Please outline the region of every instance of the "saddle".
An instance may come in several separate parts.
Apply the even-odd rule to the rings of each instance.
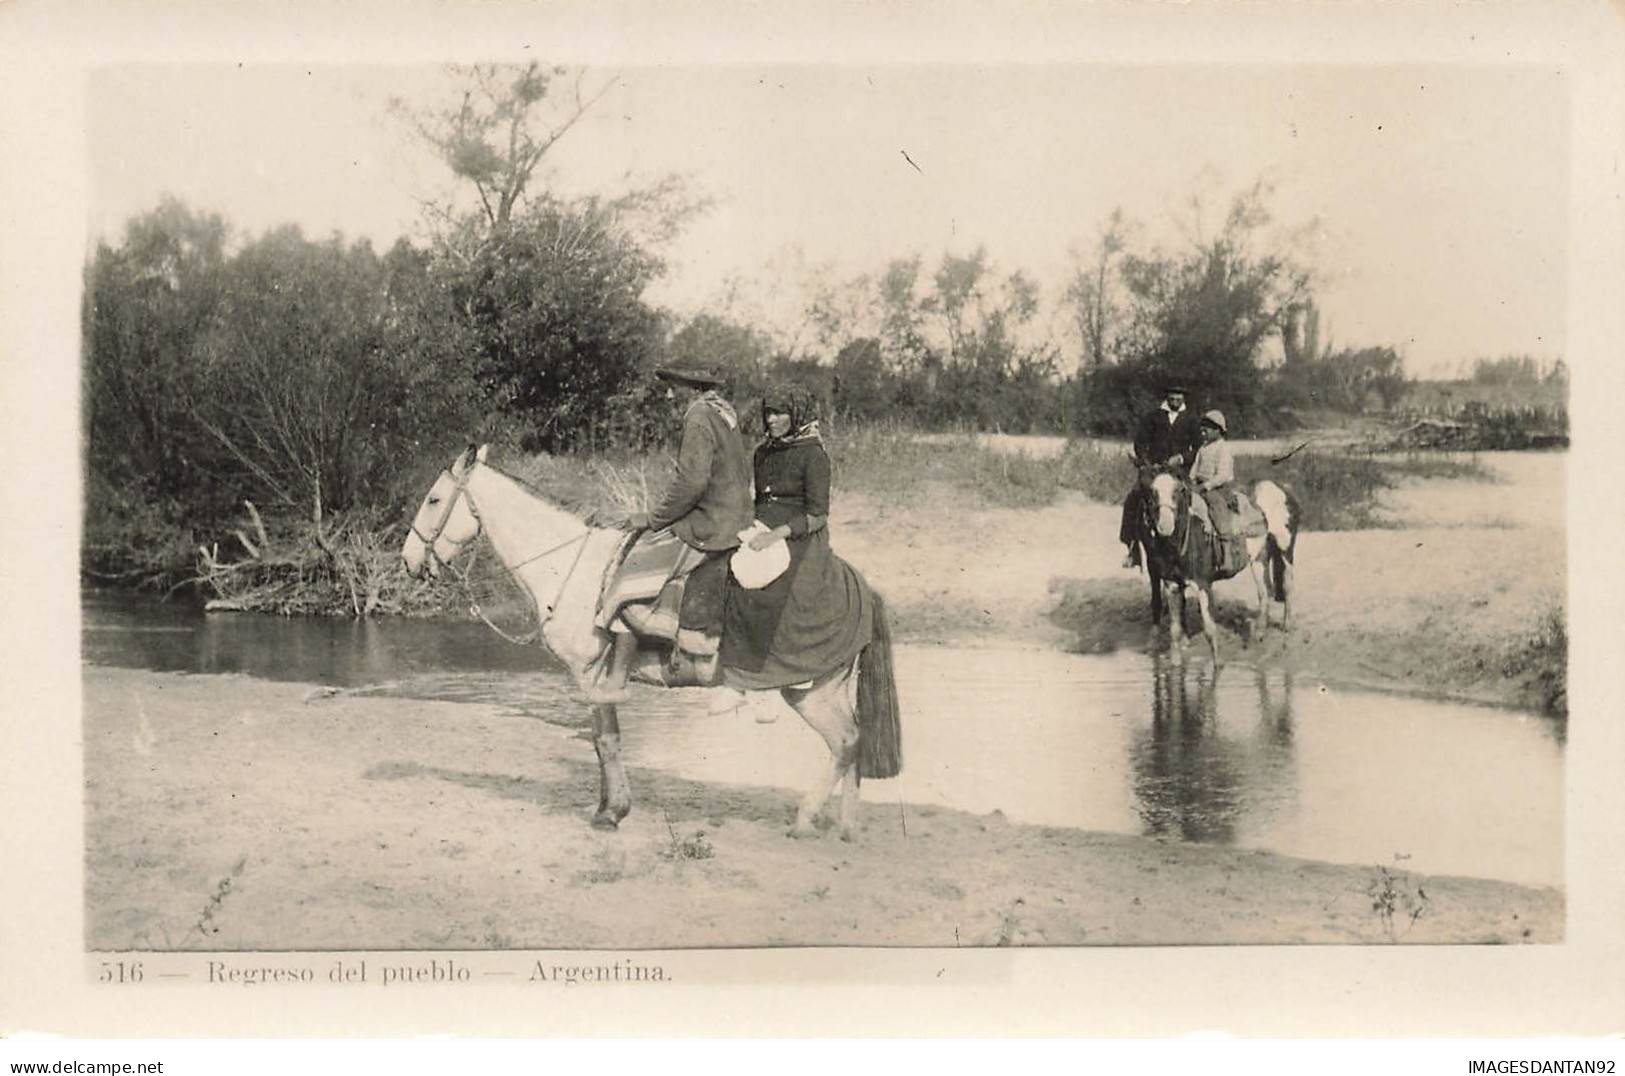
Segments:
[[[719,682],[719,652],[728,569],[727,552],[709,553],[690,547],[668,529],[633,535],[624,543],[600,590],[596,621],[601,630],[630,632],[639,638],[641,648],[658,652],[662,659],[658,675],[665,686],[710,686]]]
[[[1203,522],[1212,541],[1213,562],[1216,576],[1227,577],[1244,571],[1250,560],[1246,546],[1247,540],[1263,537],[1267,532],[1267,522],[1263,513],[1241,489],[1227,485],[1208,495],[1193,495],[1191,502],[1192,515]],[[1209,496],[1219,501],[1222,507],[1216,512]]]

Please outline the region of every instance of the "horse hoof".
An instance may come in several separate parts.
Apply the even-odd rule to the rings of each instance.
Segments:
[[[798,821],[787,832],[787,837],[798,839],[808,839],[817,837],[818,833],[815,827],[809,823]]]
[[[594,829],[602,831],[614,831],[618,829],[618,819],[612,814],[604,812],[593,815],[591,824]]]

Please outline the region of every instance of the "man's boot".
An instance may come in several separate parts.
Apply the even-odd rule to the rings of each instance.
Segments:
[[[613,647],[603,669],[594,684],[586,692],[587,702],[594,704],[612,704],[626,701],[631,697],[627,686],[630,673],[638,648],[637,638],[629,632],[612,632]]]

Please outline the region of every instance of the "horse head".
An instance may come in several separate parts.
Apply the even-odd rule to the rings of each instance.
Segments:
[[[420,578],[426,572],[432,577],[438,576],[440,566],[453,560],[481,531],[480,517],[467,489],[469,477],[475,466],[485,461],[488,447],[469,445],[438,477],[422,501],[411,523],[401,554],[406,571],[414,578]]]
[[[1180,514],[1189,507],[1190,491],[1182,469],[1164,467],[1153,470],[1143,481],[1150,495],[1146,498],[1148,522],[1156,536],[1167,539],[1174,536]]]

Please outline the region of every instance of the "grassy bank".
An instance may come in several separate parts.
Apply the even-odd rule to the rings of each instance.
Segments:
[[[261,513],[246,504],[237,518],[204,523],[190,518],[182,506],[153,503],[119,489],[92,488],[87,507],[82,572],[99,583],[163,591],[195,584],[210,596],[248,609],[296,615],[362,615],[418,612],[436,607],[436,596],[391,578],[413,490],[398,507],[330,514],[320,525],[301,515]],[[979,505],[1020,509],[1043,508],[1068,492],[1102,503],[1117,503],[1134,478],[1125,450],[1072,441],[1059,453],[1042,455],[993,448],[970,435],[925,439],[905,427],[880,424],[844,430],[829,442],[837,490],[880,496],[899,508],[916,507],[943,486],[968,493]],[[1311,530],[1344,530],[1386,525],[1378,504],[1382,494],[1408,479],[1489,477],[1472,459],[1435,453],[1396,457],[1309,448],[1278,464],[1252,456],[1238,459],[1238,477],[1246,481],[1268,476],[1291,486],[1305,505]],[[634,511],[645,510],[671,478],[669,455],[628,453],[590,457],[512,454],[498,448],[493,462],[596,524],[616,526]],[[435,469],[425,461],[412,469],[429,477]]]

